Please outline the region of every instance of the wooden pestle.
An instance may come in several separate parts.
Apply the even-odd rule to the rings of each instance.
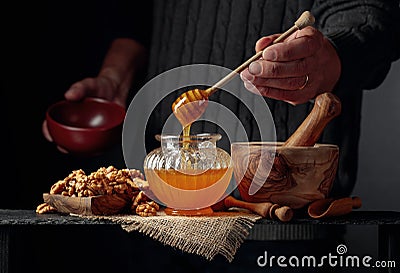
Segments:
[[[314,146],[316,142],[317,142],[325,127],[332,119],[340,114],[341,110],[341,103],[338,97],[331,93],[327,92],[321,94],[316,97],[313,109],[302,123],[297,129],[287,140],[282,146],[288,147],[299,146]]]
[[[176,99],[172,105],[172,110],[178,120],[184,127],[196,121],[204,112],[207,106],[207,103],[205,103],[212,94],[234,78],[239,73],[249,66],[252,62],[257,60],[262,57],[263,50],[261,50],[247,60],[211,87],[205,90],[198,89],[190,90],[182,94]],[[278,37],[278,38],[274,40],[272,44],[275,44],[283,41],[294,32],[303,28],[314,24],[315,19],[309,11],[304,11],[296,21],[293,26]]]
[[[278,219],[283,222],[287,222],[291,220],[293,216],[293,212],[291,208],[287,206],[280,206],[276,204],[269,202],[254,203],[242,201],[237,199],[232,196],[227,196],[223,201],[223,205],[224,209],[234,207],[243,208],[251,211],[265,218]]]

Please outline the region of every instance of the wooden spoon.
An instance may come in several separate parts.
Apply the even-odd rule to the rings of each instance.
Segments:
[[[343,197],[345,198],[336,199],[330,198],[317,200],[311,203],[308,208],[308,212],[309,216],[316,219],[344,215],[350,213],[353,209],[357,209],[361,207],[362,203],[360,197]]]
[[[263,50],[261,50],[239,66],[211,87],[205,90],[198,89],[190,90],[184,93],[177,98],[172,105],[173,112],[183,127],[187,126],[197,120],[204,112],[207,106],[208,97],[235,77],[239,73],[247,67],[254,61],[258,59],[262,56]],[[283,41],[294,32],[303,28],[314,24],[315,19],[309,11],[305,11],[296,21],[293,26],[274,40],[272,44],[275,44]]]

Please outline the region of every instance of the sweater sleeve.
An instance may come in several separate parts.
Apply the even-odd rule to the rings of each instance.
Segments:
[[[399,59],[400,55],[400,9],[398,0],[359,0],[355,1],[341,0],[317,0],[314,4],[312,12],[316,18],[316,26],[332,43],[336,49],[341,60],[342,70],[341,76],[337,84],[336,89],[341,89],[348,90],[353,88],[366,90],[373,89],[380,85],[383,81],[388,73],[392,62]]]

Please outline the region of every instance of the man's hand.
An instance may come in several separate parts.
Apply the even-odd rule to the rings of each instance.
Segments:
[[[111,77],[99,76],[95,78],[86,78],[73,84],[65,93],[64,95],[67,100],[73,101],[77,101],[82,99],[86,97],[96,97],[103,98],[107,100],[112,101],[124,107],[126,103],[126,93],[119,97],[118,88],[118,84]]]
[[[83,99],[87,97],[98,97],[103,98],[116,103],[124,107],[126,103],[126,95],[124,94],[120,96],[115,96],[116,94],[118,95],[118,87],[117,83],[108,77],[103,76],[99,76],[95,78],[86,78],[73,84],[64,94],[65,99],[72,101],[78,101]],[[49,142],[54,142],[48,129],[46,120],[44,120],[42,124],[42,132],[44,136]],[[59,151],[66,153],[67,151],[61,147],[57,147]]]
[[[272,45],[273,40],[280,36],[276,34],[262,38],[256,42],[256,50],[257,52],[264,48],[262,58],[250,64],[248,68],[241,72],[241,77],[244,82],[245,87],[251,92],[275,99],[285,101],[294,105],[304,103],[311,99],[315,98],[318,94],[332,91],[340,76],[341,70],[340,60],[333,46],[327,38],[319,31],[312,27],[307,27],[296,32],[290,36],[283,42]]]
[[[105,99],[116,103],[126,108],[128,93],[137,71],[141,70],[147,61],[147,49],[142,45],[134,40],[126,38],[119,38],[114,40],[103,62],[102,67],[99,73],[96,77],[86,78],[74,83],[64,94],[65,100],[78,101],[88,97],[96,97]],[[46,119],[42,124],[42,132],[45,138],[51,142],[53,141],[48,129]],[[67,152],[60,147],[57,147],[61,152]]]

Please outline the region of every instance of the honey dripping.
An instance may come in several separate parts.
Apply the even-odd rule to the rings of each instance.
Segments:
[[[182,132],[182,137],[183,145],[184,149],[188,149],[189,148],[190,136],[190,132],[191,124],[187,124],[189,125],[184,126]]]
[[[197,89],[193,89],[181,94],[179,98],[172,103],[172,109],[174,114],[181,124],[183,128],[182,131],[182,137],[183,145],[182,150],[188,150],[190,145],[190,132],[191,124],[197,120],[204,112],[208,104],[208,100],[206,96],[202,95],[204,90]],[[192,167],[190,162],[184,160],[184,151],[183,152],[181,158],[181,167],[185,169],[191,169]]]
[[[190,132],[191,124],[187,124],[189,125],[184,126],[182,132],[182,142],[183,140],[182,147],[183,151],[181,155],[181,168],[186,169],[191,169],[192,167],[190,163],[191,162],[186,161],[184,156],[184,152],[185,150],[189,150],[190,142]]]

